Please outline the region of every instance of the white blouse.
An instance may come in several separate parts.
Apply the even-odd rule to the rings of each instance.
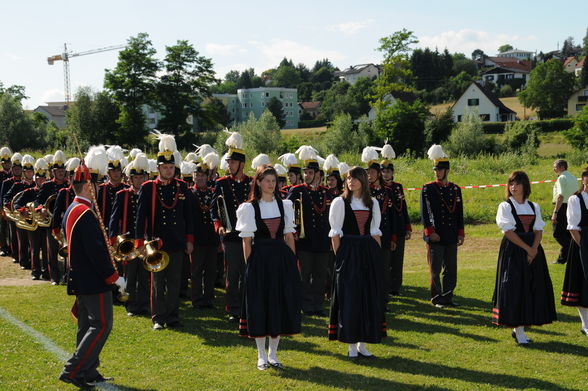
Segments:
[[[236,213],[237,217],[236,230],[240,231],[239,236],[243,238],[248,237],[253,237],[257,229],[255,218],[255,211],[253,205],[248,202],[241,204],[238,208]],[[283,234],[295,232],[293,204],[291,200],[282,200],[284,211],[284,227]],[[262,219],[267,219],[280,217],[280,211],[276,200],[275,199],[270,202],[259,200],[259,205]]]
[[[578,197],[574,196],[570,196],[568,200],[567,209],[566,214],[568,222],[567,229],[572,230],[581,231],[579,224],[581,220],[582,214],[580,202]],[[588,205],[588,194],[582,190],[581,194],[583,198],[585,205]]]
[[[329,233],[329,237],[339,236],[343,237],[344,233],[342,230],[343,223],[345,218],[345,202],[342,197],[336,197],[331,204],[329,214],[329,221],[331,228]],[[381,214],[378,201],[372,197],[373,204],[372,209],[372,215],[370,227],[370,235],[375,236],[381,236],[382,234],[379,228],[381,220]],[[352,210],[370,210],[364,204],[362,200],[363,199],[352,197],[351,206]]]
[[[511,230],[514,230],[516,226],[516,222],[512,213],[511,207],[508,202],[503,202],[499,204],[496,217],[496,222],[498,226],[502,231],[504,233]],[[535,208],[535,212],[533,212],[526,199],[523,204],[519,204],[513,197],[509,198],[515,207],[517,215],[530,215],[535,214],[535,221],[533,227],[533,231],[542,231],[545,224],[541,216],[541,211],[539,205],[533,202]]]

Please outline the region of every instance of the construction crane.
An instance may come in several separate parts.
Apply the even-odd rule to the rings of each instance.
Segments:
[[[64,84],[65,102],[68,106],[71,99],[70,86],[70,81],[69,62],[70,58],[75,57],[93,54],[102,52],[114,50],[121,49],[125,47],[125,45],[115,45],[82,52],[78,52],[76,53],[68,51],[67,44],[64,44],[64,50],[62,54],[54,55],[47,58],[48,65],[53,65],[55,61],[63,61],[64,75]]]

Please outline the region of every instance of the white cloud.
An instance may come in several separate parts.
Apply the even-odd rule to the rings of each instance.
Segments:
[[[500,45],[509,44],[516,48],[524,50],[535,50],[531,45],[536,41],[536,37],[532,35],[526,36],[503,34],[496,34],[485,31],[468,29],[464,29],[457,31],[446,31],[434,36],[425,36],[419,37],[419,47],[437,48],[440,52],[446,48],[451,52],[460,52],[468,56],[476,49],[481,49],[488,55],[492,56],[496,54]]]
[[[7,53],[4,53],[4,57],[11,61],[21,61],[23,58],[21,56],[14,53],[9,52],[5,52]]]
[[[228,56],[236,54],[245,53],[246,49],[243,48],[238,45],[234,44],[227,44],[207,43],[205,46],[206,53],[212,56]]]
[[[361,30],[365,28],[375,20],[369,19],[364,21],[353,21],[327,26],[327,30],[330,31],[339,32],[348,35],[353,35],[357,33]]]
[[[278,66],[281,60],[285,57],[292,60],[295,64],[303,63],[311,67],[318,60],[326,58],[333,62],[344,60],[347,56],[335,50],[324,50],[315,48],[299,42],[289,40],[273,39],[269,42],[250,41],[249,43],[260,51],[265,58],[262,65],[268,68]]]
[[[48,102],[59,102],[64,101],[64,91],[61,89],[52,89],[48,90],[44,90],[41,95],[41,102],[45,103]]]

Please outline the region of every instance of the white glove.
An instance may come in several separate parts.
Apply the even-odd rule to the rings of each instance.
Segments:
[[[119,277],[115,283],[120,289],[124,291],[126,287],[126,281],[123,277]]]

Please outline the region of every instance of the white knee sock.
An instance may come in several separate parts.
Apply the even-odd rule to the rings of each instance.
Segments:
[[[357,344],[349,344],[348,353],[350,358],[351,357],[357,357],[358,355],[358,353]]]
[[[274,363],[278,362],[277,355],[278,346],[280,337],[279,336],[275,338],[269,338],[269,361],[270,363]]]
[[[258,351],[258,364],[265,363],[267,362],[267,357],[266,353],[265,344],[266,339],[265,337],[261,337],[259,338],[255,338],[256,343]]]
[[[524,330],[524,326],[518,326],[520,327],[516,327],[514,330],[516,334],[516,338],[519,343],[524,343],[528,342],[528,339],[526,335]]]
[[[372,356],[372,354],[367,350],[365,342],[358,342],[357,345],[357,349],[359,352],[360,353],[365,356]]]
[[[578,307],[579,314],[582,322],[582,328],[584,329],[588,329],[588,308],[584,307]]]

